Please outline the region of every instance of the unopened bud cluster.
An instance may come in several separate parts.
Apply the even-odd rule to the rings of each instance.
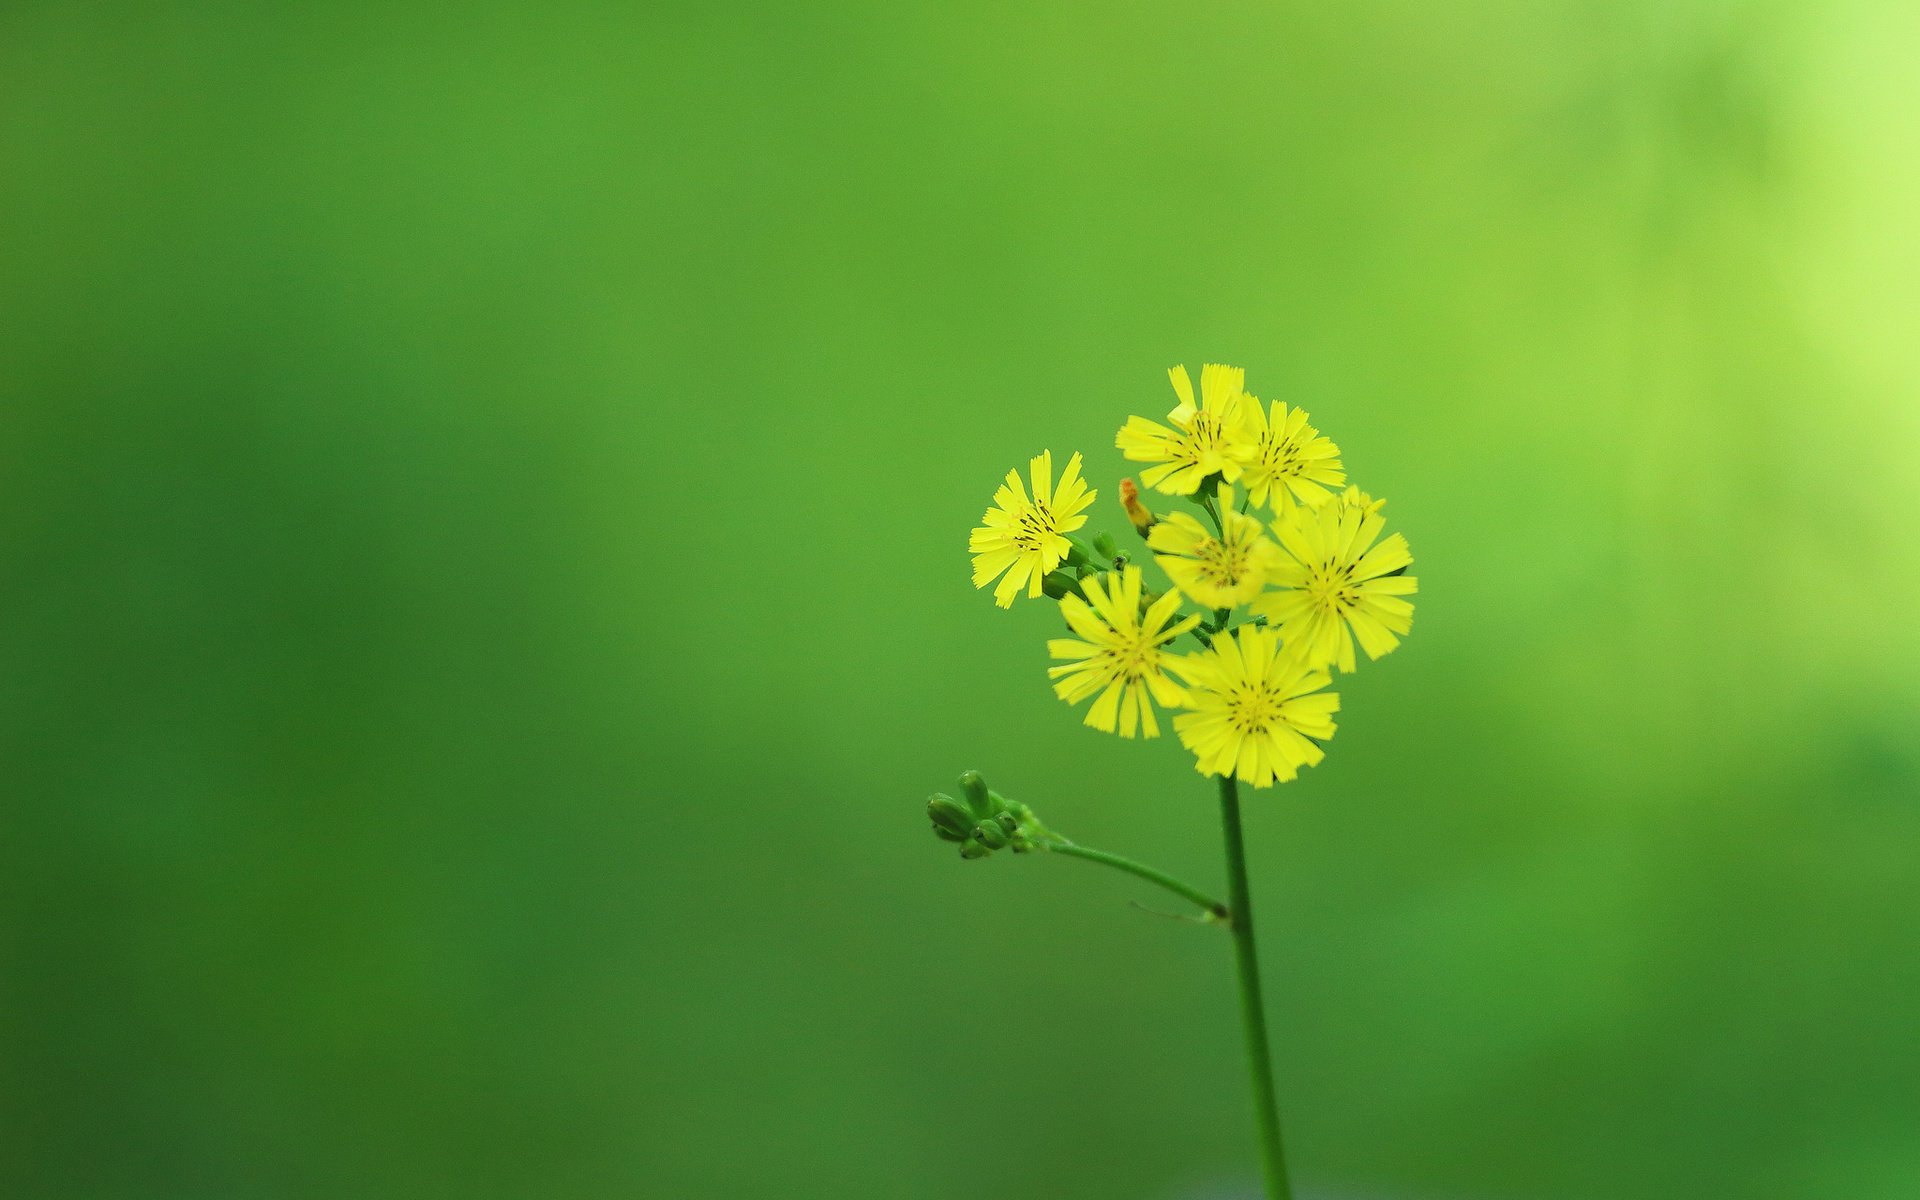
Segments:
[[[1029,852],[1047,835],[1047,831],[1026,805],[1006,798],[990,789],[978,771],[967,771],[960,778],[963,800],[939,792],[929,798],[927,808],[934,833],[943,840],[959,844],[960,857],[967,859],[983,858],[999,849],[1010,849],[1017,853]]]

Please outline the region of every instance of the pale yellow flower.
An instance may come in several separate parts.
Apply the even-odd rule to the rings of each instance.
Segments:
[[[1214,609],[1235,607],[1253,599],[1278,561],[1279,552],[1257,519],[1235,510],[1235,494],[1231,487],[1223,484],[1216,497],[1222,528],[1218,534],[1188,512],[1171,512],[1151,528],[1147,545],[1156,552],[1156,560],[1176,586],[1195,602]]]
[[[1313,427],[1306,412],[1276,400],[1267,413],[1256,396],[1245,397],[1246,420],[1243,437],[1235,446],[1242,468],[1240,481],[1255,504],[1269,505],[1275,514],[1284,515],[1295,502],[1317,507],[1330,497],[1329,488],[1338,488],[1346,481],[1338,447]]]
[[[1085,510],[1098,495],[1080,479],[1081,455],[1073,454],[1055,487],[1049,450],[1030,461],[1032,495],[1030,499],[1017,471],[1010,471],[968,543],[973,557],[973,583],[978,589],[999,578],[994,597],[999,607],[1009,607],[1024,583],[1029,597],[1041,596],[1043,577],[1065,560],[1072,546],[1066,535],[1086,524]]]
[[[1400,573],[1413,561],[1406,539],[1398,532],[1375,544],[1385,526],[1381,502],[1350,486],[1341,497],[1314,509],[1296,506],[1272,524],[1284,555],[1269,577],[1270,590],[1254,600],[1249,609],[1275,627],[1287,644],[1315,666],[1337,665],[1343,673],[1355,670],[1354,639],[1372,660],[1392,650],[1410,630],[1413,605],[1402,597],[1417,593],[1417,579]]]
[[[1131,739],[1138,726],[1149,739],[1160,733],[1153,703],[1172,708],[1185,700],[1185,690],[1165,673],[1167,665],[1178,656],[1163,647],[1199,623],[1197,615],[1173,621],[1181,597],[1169,591],[1142,611],[1142,575],[1138,566],[1126,566],[1122,571],[1081,581],[1087,598],[1069,594],[1060,601],[1063,617],[1080,639],[1056,639],[1048,641],[1049,656],[1069,662],[1048,669],[1057,695],[1071,705],[1097,695],[1084,720],[1087,725]]]
[[[1248,625],[1214,638],[1207,652],[1185,656],[1174,668],[1188,683],[1187,711],[1175,716],[1174,727],[1182,743],[1196,755],[1196,769],[1208,776],[1234,776],[1259,788],[1295,778],[1300,767],[1319,763],[1325,755],[1317,742],[1332,738],[1336,728],[1331,715],[1339,709],[1339,696],[1322,690],[1331,682],[1326,672],[1311,667],[1289,647],[1284,649],[1275,631]]]
[[[1244,370],[1217,364],[1205,364],[1201,373],[1200,402],[1196,407],[1191,379],[1183,365],[1169,369],[1169,376],[1180,402],[1167,416],[1172,428],[1139,416],[1130,416],[1116,437],[1116,445],[1130,461],[1155,464],[1140,473],[1141,482],[1168,494],[1191,495],[1210,475],[1221,475],[1228,483],[1237,479],[1242,468],[1234,447],[1244,440]]]

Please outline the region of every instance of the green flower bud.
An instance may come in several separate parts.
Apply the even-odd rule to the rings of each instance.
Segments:
[[[1093,546],[1099,554],[1110,559],[1116,554],[1116,544],[1114,538],[1106,532],[1100,532],[1093,540]]]
[[[1056,600],[1079,592],[1079,576],[1063,570],[1056,570],[1044,576],[1042,580],[1042,592],[1049,598]]]
[[[975,819],[985,819],[997,811],[991,800],[989,790],[983,777],[979,772],[970,770],[960,775],[960,781],[968,806],[972,809]]]
[[[991,850],[1006,848],[1009,840],[1006,832],[998,821],[988,820],[980,823],[974,830],[974,838]]]
[[[992,852],[989,848],[974,840],[969,840],[960,846],[959,853],[963,859],[971,860],[986,857]]]
[[[952,840],[963,840],[969,835],[978,818],[946,794],[935,794],[927,801],[927,810],[937,832],[953,835]]]

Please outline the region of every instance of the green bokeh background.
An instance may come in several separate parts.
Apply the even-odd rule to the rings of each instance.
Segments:
[[[1920,1196],[1920,567],[1919,8],[1887,2],[814,5],[7,3],[0,23],[0,1195],[27,1198],[457,1197],[1216,1198],[1247,1193],[1254,1166],[1226,944],[1217,934],[1131,911],[1138,885],[1074,861],[959,861],[926,833],[920,800],[970,765],[1080,839],[1219,880],[1212,794],[1175,743],[1127,744],[1086,731],[1044,686],[1045,606],[1001,612],[966,584],[965,537],[1003,471],[1040,449],[1083,450],[1113,526],[1120,420],[1169,408],[1169,363],[1238,362],[1260,394],[1304,403],[1413,543],[1423,590],[1413,638],[1352,680],[1328,762],[1249,806],[1290,1147],[1309,1194],[1382,1199]]]

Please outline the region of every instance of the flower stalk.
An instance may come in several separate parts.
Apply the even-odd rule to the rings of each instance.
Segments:
[[[1236,778],[1229,774],[1219,777],[1218,784],[1229,890],[1230,921],[1257,1137],[1260,1147],[1268,1200],[1291,1200],[1262,994]]]
[[[1231,920],[1229,906],[1201,891],[1157,869],[1114,854],[1060,839],[1041,845],[1042,849],[1107,865],[1161,886],[1202,909],[1208,919],[1225,923]]]

